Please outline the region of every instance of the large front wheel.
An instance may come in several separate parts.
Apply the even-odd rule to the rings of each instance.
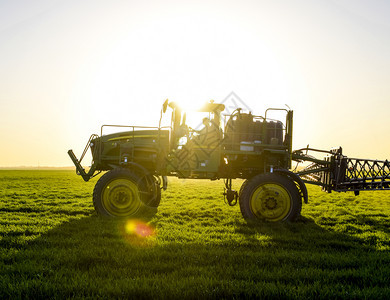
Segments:
[[[98,181],[94,189],[93,196],[93,204],[98,214],[111,217],[125,217],[136,218],[148,216],[155,214],[157,211],[157,207],[160,201],[161,195],[158,185],[157,190],[150,189],[145,179],[131,170],[123,168],[118,168],[110,171],[103,175]]]
[[[239,200],[241,212],[244,218],[248,221],[258,221],[260,220],[272,222],[291,221],[295,220],[300,214],[302,204],[299,192],[294,182],[288,178],[284,176],[272,173],[273,174],[261,174],[254,177],[247,182],[243,188]]]

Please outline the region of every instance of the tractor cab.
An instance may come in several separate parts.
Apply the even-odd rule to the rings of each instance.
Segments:
[[[221,123],[221,113],[226,107],[222,104],[218,104],[211,100],[196,111],[185,112],[174,102],[164,104],[163,111],[165,107],[170,107],[172,110],[171,127],[169,164],[172,168],[171,173],[182,178],[216,178],[219,169],[221,156],[221,149],[223,134]],[[195,114],[197,118],[191,118],[191,128],[187,123],[187,112],[193,117]],[[199,113],[203,113],[203,119],[199,117]]]
[[[197,144],[201,144],[205,146],[218,146],[223,137],[223,133],[221,119],[221,114],[225,107],[223,104],[214,103],[211,99],[210,102],[205,104],[204,106],[197,110],[197,112],[207,113],[209,116],[202,118],[202,125],[197,128],[199,130],[194,130],[194,133],[192,137],[192,141],[196,142]]]

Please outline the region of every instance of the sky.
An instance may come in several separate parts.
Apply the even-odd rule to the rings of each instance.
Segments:
[[[107,124],[158,126],[161,106],[165,98],[186,105],[201,104],[209,100],[222,101],[233,92],[257,115],[263,115],[267,107],[289,107],[294,110],[294,149],[309,146],[322,149],[342,146],[347,157],[390,159],[390,76],[390,2],[383,0],[337,0],[213,1],[163,1],[35,0],[0,1],[0,167],[31,166],[72,166],[66,150],[73,149],[79,157],[91,133],[100,133],[100,125]]]

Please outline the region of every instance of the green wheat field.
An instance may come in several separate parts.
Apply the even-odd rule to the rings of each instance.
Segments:
[[[93,210],[92,191],[97,178],[86,183],[72,171],[19,171],[1,170],[0,178],[0,299],[72,298],[258,298],[327,299],[331,298],[352,299],[386,299],[390,298],[390,192],[363,192],[357,198],[351,193],[324,193],[317,187],[309,187],[309,204],[303,205],[302,217],[295,223],[249,225],[243,220],[238,206],[230,207],[223,202],[223,181],[214,181],[170,179],[168,190],[162,193],[162,201],[157,214],[147,224],[126,220],[101,219]],[[234,188],[239,189],[242,181],[236,179]]]

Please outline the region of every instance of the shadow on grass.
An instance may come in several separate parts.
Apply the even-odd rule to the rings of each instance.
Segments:
[[[2,263],[0,290],[0,298],[67,298],[71,297],[112,298],[158,298],[183,297],[187,298],[224,297],[248,298],[257,297],[279,298],[284,297],[294,298],[309,297],[323,298],[341,297],[345,291],[354,292],[356,297],[379,296],[386,294],[387,282],[384,276],[390,272],[385,266],[389,259],[388,255],[373,255],[372,247],[362,244],[361,240],[348,235],[335,233],[324,229],[308,218],[303,218],[296,223],[247,225],[243,223],[236,223],[231,239],[206,243],[176,239],[169,243],[169,232],[162,232],[164,242],[159,242],[159,236],[144,238],[134,234],[134,226],[123,220],[104,219],[93,215],[64,223],[43,234],[19,249],[7,255]],[[372,286],[380,290],[370,295]],[[370,275],[379,268],[381,272]],[[344,269],[354,271],[345,273]]]
[[[359,225],[367,225],[371,227],[373,231],[382,231],[387,234],[389,234],[390,232],[390,223],[387,215],[385,214],[359,214],[356,218],[355,223]]]
[[[351,250],[362,251],[376,251],[376,244],[372,244],[372,239],[362,238],[354,236],[348,233],[337,232],[330,228],[326,229],[315,222],[314,219],[301,216],[296,222],[274,223],[265,222],[255,223],[237,223],[235,231],[242,234],[254,243],[262,234],[271,237],[274,247],[282,247],[296,251],[305,251],[310,249],[314,251],[347,251]],[[383,229],[382,225],[377,228]]]

